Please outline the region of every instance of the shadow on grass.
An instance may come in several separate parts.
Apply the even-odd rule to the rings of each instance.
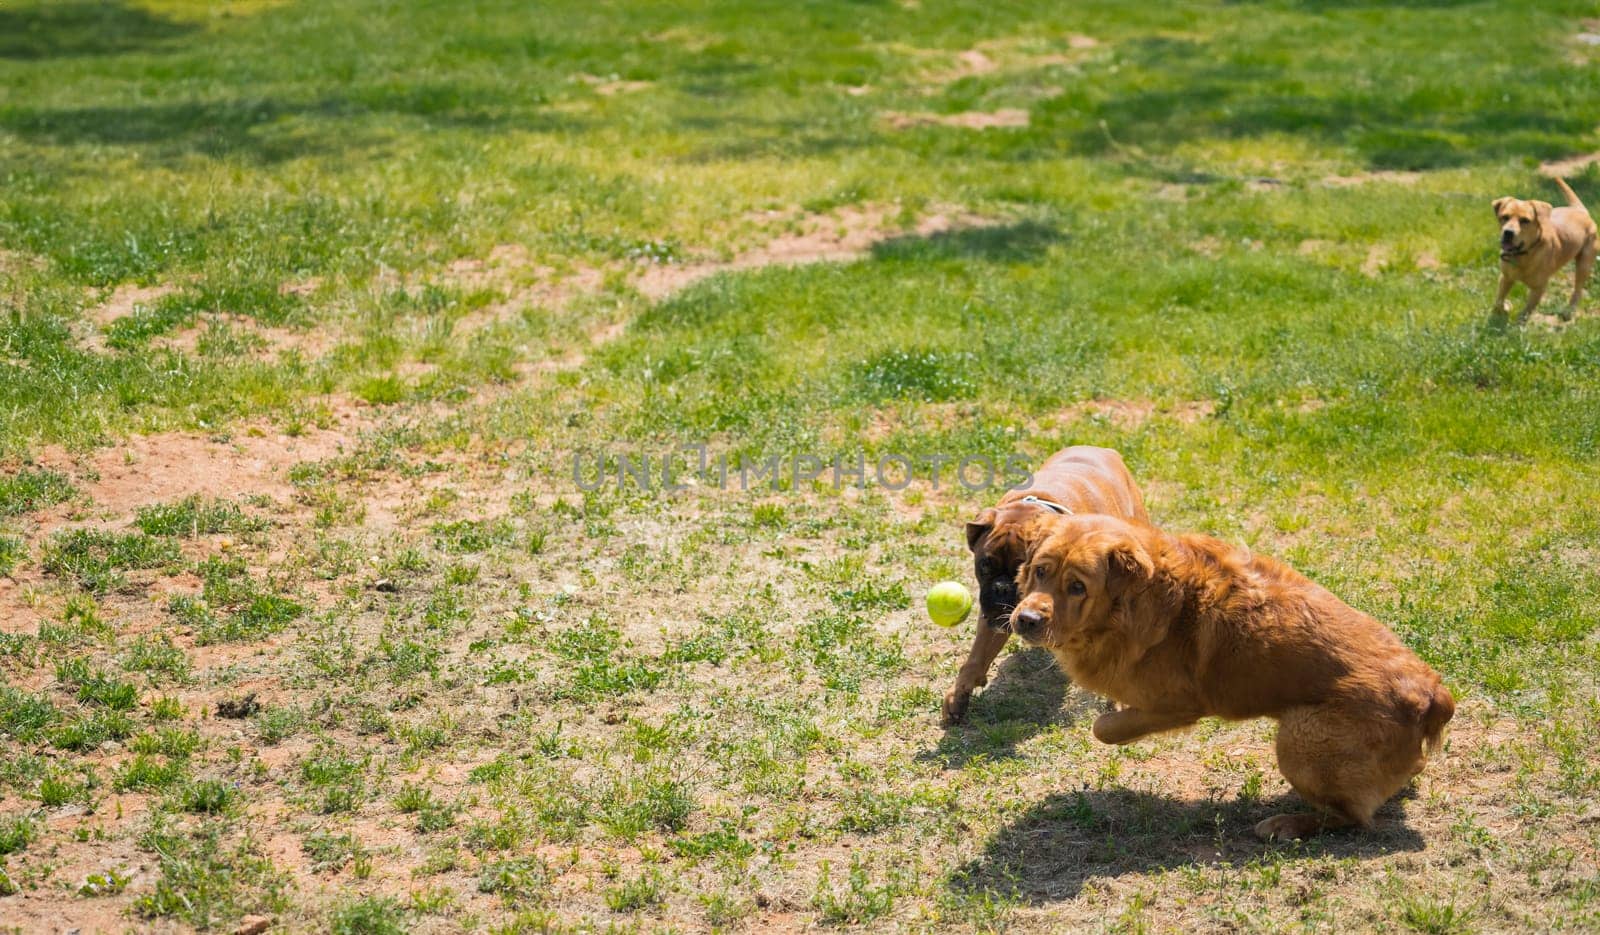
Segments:
[[[70,57],[112,55],[143,49],[193,31],[194,27],[169,20],[130,4],[108,0],[51,0],[45,3],[0,7],[0,59],[35,60]]]
[[[268,163],[327,152],[342,152],[378,146],[385,134],[365,135],[353,119],[375,115],[416,117],[439,126],[546,132],[574,129],[578,121],[570,116],[485,107],[469,87],[424,84],[392,89],[368,89],[305,101],[241,98],[231,100],[57,108],[0,108],[0,129],[61,145],[120,145],[149,147],[156,158],[241,156]]]
[[[1090,880],[1193,866],[1246,871],[1265,854],[1276,852],[1290,857],[1370,858],[1389,853],[1421,851],[1423,837],[1404,824],[1403,808],[1397,799],[1383,807],[1372,830],[1331,832],[1304,842],[1268,845],[1253,837],[1253,823],[1274,814],[1307,810],[1305,804],[1292,794],[1263,802],[1227,801],[1182,801],[1141,791],[1112,789],[1055,794],[1044,799],[999,831],[985,846],[983,854],[951,873],[946,886],[962,896],[990,895],[1035,905],[1074,898]]]
[[[1245,55],[1221,56],[1209,41],[1160,35],[1131,39],[1119,47],[1126,74],[1160,75],[1160,80],[1129,84],[1107,83],[1095,94],[1071,92],[1037,106],[1032,136],[1041,141],[1071,140],[1072,151],[1095,157],[1130,148],[1167,152],[1199,140],[1245,141],[1283,135],[1349,149],[1373,169],[1431,170],[1513,159],[1546,158],[1583,150],[1592,137],[1594,122],[1590,113],[1559,96],[1532,89],[1513,96],[1483,85],[1454,85],[1434,60],[1418,64],[1419,73],[1435,76],[1399,93],[1381,69],[1352,59],[1350,80],[1331,82],[1314,70],[1299,74]],[[1556,63],[1528,85],[1535,89],[1567,82],[1569,69]]]
[[[964,768],[974,760],[997,760],[1015,757],[1017,745],[1053,725],[1070,726],[1100,710],[1097,698],[1082,692],[1069,693],[1070,682],[1047,651],[1035,648],[1007,654],[991,675],[989,686],[974,694],[964,722],[950,726],[934,748],[920,752],[916,759],[954,769]]]
[[[1295,8],[1318,12],[1335,12],[1349,10],[1370,10],[1387,8],[1410,9],[1445,9],[1457,7],[1477,5],[1482,0],[1290,0],[1287,5]],[[1234,0],[1234,5],[1241,5],[1255,0]]]
[[[1023,221],[1007,225],[965,228],[941,232],[925,236],[913,235],[900,236],[881,241],[872,247],[873,259],[921,262],[949,259],[970,259],[999,262],[1023,262],[1037,259],[1052,245],[1067,240],[1066,235],[1055,227],[1035,221]]]

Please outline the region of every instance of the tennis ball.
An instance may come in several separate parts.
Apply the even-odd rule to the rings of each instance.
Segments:
[[[954,581],[946,581],[938,584],[929,590],[926,599],[927,612],[931,620],[936,624],[943,627],[952,627],[962,622],[970,613],[973,603],[971,593],[961,584]]]

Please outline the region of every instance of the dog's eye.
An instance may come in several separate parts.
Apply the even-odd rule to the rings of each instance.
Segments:
[[[1067,588],[1067,593],[1074,596],[1086,594],[1086,585],[1081,581],[1075,580],[1070,582]]]

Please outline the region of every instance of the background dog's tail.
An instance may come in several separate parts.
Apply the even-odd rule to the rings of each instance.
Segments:
[[[1584,204],[1563,178],[1555,175],[1554,180],[1564,193],[1569,206],[1587,209]]]
[[[1423,752],[1425,757],[1431,759],[1437,756],[1443,747],[1446,726],[1455,713],[1455,703],[1452,695],[1441,682],[1434,687],[1427,709],[1423,714]]]

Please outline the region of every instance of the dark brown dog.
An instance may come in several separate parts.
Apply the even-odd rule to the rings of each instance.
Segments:
[[[1076,514],[1099,513],[1149,521],[1139,490],[1116,450],[1076,445],[1057,452],[1034,475],[1029,488],[1009,491],[994,508],[986,508],[966,526],[967,543],[973,555],[981,614],[973,646],[942,706],[946,725],[962,720],[974,689],[986,685],[992,663],[1009,638],[1009,617],[1018,597],[1016,575],[1034,542],[1032,523],[1037,518]]]
[[[1569,204],[1556,209],[1548,202],[1502,197],[1492,203],[1500,228],[1500,281],[1491,314],[1501,317],[1507,313],[1506,300],[1512,285],[1521,281],[1528,289],[1526,301],[1519,315],[1519,322],[1527,319],[1543,298],[1549,281],[1566,264],[1575,262],[1573,291],[1562,317],[1570,320],[1577,311],[1596,259],[1597,228],[1585,206],[1563,179],[1555,178]]]
[[[1404,786],[1442,745],[1444,728],[1454,713],[1454,701],[1437,673],[1404,646],[1387,628],[1276,560],[1200,535],[1173,536],[1146,525],[1104,516],[1064,516],[1044,524],[1050,528],[1019,577],[1026,592],[1013,613],[1013,628],[1023,640],[1049,649],[1076,683],[1125,706],[1097,718],[1092,732],[1105,743],[1124,744],[1149,734],[1182,728],[1207,715],[1235,720],[1270,716],[1280,722],[1276,745],[1280,770],[1295,790],[1323,814],[1282,814],[1261,821],[1254,830],[1263,838],[1301,838],[1335,826],[1369,826],[1376,809]]]

